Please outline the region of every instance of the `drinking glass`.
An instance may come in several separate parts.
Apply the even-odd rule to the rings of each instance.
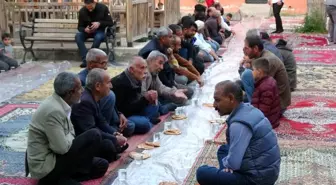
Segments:
[[[120,169],[118,172],[118,176],[120,181],[126,181],[127,179],[127,173],[126,169]]]
[[[135,158],[135,164],[137,165],[141,165],[143,162],[143,155],[141,155]]]
[[[153,138],[153,142],[157,142],[160,141],[161,137],[161,133],[154,133]]]
[[[164,130],[168,130],[172,128],[172,123],[170,122],[165,122],[164,125]]]

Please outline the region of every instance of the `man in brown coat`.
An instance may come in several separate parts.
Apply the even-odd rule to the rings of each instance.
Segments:
[[[283,112],[291,103],[291,94],[287,73],[285,67],[282,61],[277,57],[269,51],[265,50],[262,41],[260,37],[256,35],[248,35],[245,40],[245,45],[243,50],[245,55],[249,57],[251,59],[257,59],[262,57],[268,59],[269,61],[270,68],[269,75],[273,77],[276,80],[278,89],[279,90],[280,100],[282,111]]]

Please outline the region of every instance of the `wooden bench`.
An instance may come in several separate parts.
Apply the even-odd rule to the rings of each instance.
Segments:
[[[23,63],[25,63],[26,55],[29,51],[31,53],[34,60],[38,60],[35,55],[33,49],[34,42],[41,41],[52,42],[56,42],[61,43],[62,48],[64,42],[75,42],[75,36],[78,31],[77,28],[78,24],[78,20],[74,19],[34,19],[31,24],[27,25],[23,24],[20,25],[20,39],[21,43],[24,48],[25,54],[24,52]],[[112,62],[114,61],[115,57],[114,49],[116,41],[117,24],[114,21],[114,26],[105,28],[105,41],[107,53],[109,57],[109,61]],[[92,42],[94,38],[90,38],[86,41]],[[31,34],[27,35],[27,31],[30,30]],[[30,46],[26,46],[30,44]]]

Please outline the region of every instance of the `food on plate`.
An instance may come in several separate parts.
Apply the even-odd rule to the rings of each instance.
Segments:
[[[182,120],[188,118],[184,115],[172,115],[172,119],[175,120]]]
[[[145,144],[151,146],[156,147],[160,147],[160,142],[145,142]]]
[[[167,129],[169,130],[165,130],[164,133],[164,134],[169,135],[180,135],[181,133],[182,132],[178,129]]]
[[[152,156],[150,154],[146,153],[131,152],[130,151],[129,155],[131,158],[136,159],[140,159],[142,155],[142,159],[144,160],[149,158]]]

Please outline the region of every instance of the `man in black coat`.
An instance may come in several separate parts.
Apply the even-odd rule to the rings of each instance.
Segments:
[[[80,102],[72,106],[71,119],[74,126],[75,132],[76,135],[80,135],[90,129],[97,128],[100,132],[102,139],[110,140],[113,144],[110,145],[110,149],[115,147],[114,151],[120,153],[128,148],[127,139],[119,133],[111,126],[109,124],[102,115],[97,102],[103,98],[109,95],[111,86],[110,80],[109,76],[105,70],[96,68],[91,70],[88,75],[87,79],[87,83],[84,91],[81,96]],[[112,157],[113,155],[104,154],[108,157]]]
[[[82,58],[82,63],[79,67],[86,67],[86,62],[85,58],[87,53],[87,49],[85,45],[85,41],[89,38],[94,38],[94,40],[91,48],[99,48],[101,43],[105,40],[105,28],[113,25],[112,17],[107,6],[101,3],[97,3],[93,0],[84,0],[85,6],[81,8],[79,12],[78,25],[78,32],[75,37],[76,42],[79,49],[80,54]]]
[[[152,124],[156,124],[160,122],[159,116],[159,112],[158,93],[152,90],[146,92],[142,95],[142,81],[146,78],[147,72],[147,65],[145,60],[140,57],[135,57],[132,62],[126,70],[117,76],[112,79],[113,90],[116,96],[116,105],[118,110],[122,111],[127,118],[135,123],[135,135],[138,132],[144,133],[150,131]]]

